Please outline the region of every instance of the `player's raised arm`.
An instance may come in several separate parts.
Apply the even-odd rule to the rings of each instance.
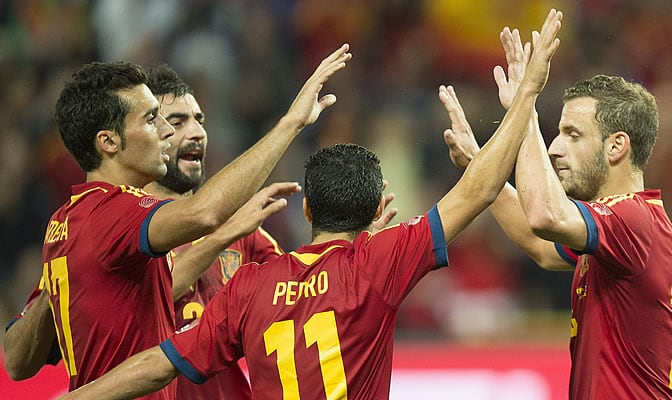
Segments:
[[[350,46],[345,44],[324,59],[305,83],[291,105],[288,111],[272,129],[253,146],[217,173],[193,196],[170,203],[158,209],[152,218],[149,227],[149,241],[153,252],[165,252],[179,245],[212,232],[227,219],[260,188],[290,144],[304,127],[315,122],[321,113],[337,101],[333,93],[320,97],[321,90],[330,77],[344,68],[352,56],[348,51]]]
[[[495,200],[511,173],[521,144],[529,128],[537,97],[544,87],[548,78],[551,59],[559,45],[558,33],[561,27],[562,13],[552,9],[548,15],[538,38],[533,44],[532,53],[523,79],[510,108],[496,132],[469,164],[463,176],[451,191],[438,202],[438,210],[443,226],[446,243],[451,241],[481,212]],[[439,97],[444,104],[454,101],[454,93],[443,85],[439,92]],[[455,112],[455,107],[448,106],[447,111]]]

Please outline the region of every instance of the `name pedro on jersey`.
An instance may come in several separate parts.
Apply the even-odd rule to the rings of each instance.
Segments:
[[[277,305],[281,303],[285,305],[294,305],[301,298],[317,297],[319,295],[325,294],[328,290],[329,283],[327,271],[322,271],[316,275],[311,275],[307,281],[289,281],[277,282],[273,298],[273,305]]]

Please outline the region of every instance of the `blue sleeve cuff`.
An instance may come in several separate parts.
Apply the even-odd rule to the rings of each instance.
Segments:
[[[576,265],[576,261],[568,254],[567,253],[565,249],[561,244],[555,243],[555,248],[560,257],[570,265],[574,267]]]
[[[10,328],[13,325],[22,317],[19,315],[14,317],[10,321],[6,326],[5,328],[5,332],[7,332]]]
[[[575,204],[579,210],[586,224],[587,234],[587,239],[585,248],[581,251],[573,249],[577,254],[593,254],[597,251],[598,241],[598,232],[597,225],[593,217],[585,203],[576,200],[572,200]]]
[[[204,383],[207,379],[199,374],[178,352],[169,338],[160,344],[161,349],[172,364],[193,383],[200,384]]]
[[[428,211],[428,219],[432,236],[434,254],[437,268],[448,266],[449,262],[447,248],[442,224],[438,210],[437,205],[434,205],[431,210]]]
[[[149,242],[148,234],[149,224],[155,212],[162,206],[174,200],[170,199],[160,202],[145,218],[141,225],[139,236],[140,246],[141,251],[148,256],[157,258],[164,256],[168,252],[155,253],[151,250]]]

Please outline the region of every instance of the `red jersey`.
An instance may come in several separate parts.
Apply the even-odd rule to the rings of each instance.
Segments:
[[[158,344],[174,333],[174,314],[172,300],[172,280],[170,259],[162,254],[153,254],[149,248],[148,233],[149,222],[153,214],[163,202],[139,189],[100,182],[90,182],[73,187],[73,195],[67,203],[54,213],[48,224],[43,247],[43,278],[47,287],[64,364],[70,377],[70,391],[97,378],[134,354]],[[175,395],[175,385],[171,384],[146,399],[172,399]]]
[[[572,312],[570,349],[572,361],[570,384],[570,399],[672,399],[672,305],[672,226],[664,210],[659,190],[647,190],[642,192],[606,197],[594,202],[575,201],[584,218],[588,231],[587,248],[582,252],[575,252],[565,247],[555,246],[564,258],[575,263],[571,302]]]
[[[242,238],[220,253],[217,260],[209,267],[181,298],[175,302],[176,325],[178,330],[186,329],[191,323],[200,317],[206,305],[219,290],[221,290],[241,265],[250,262],[263,263],[277,258],[282,252],[276,241],[263,229],[259,228],[251,234]],[[181,400],[208,400],[212,399],[241,400],[251,399],[251,395],[248,381],[238,364],[233,364],[231,367],[214,376],[204,383],[199,385],[193,383],[182,375],[178,376],[177,391],[177,398]],[[200,241],[195,241],[172,250],[176,253],[183,251]]]
[[[448,262],[445,241],[436,206],[426,215],[383,230],[374,235],[363,231],[353,242],[338,240],[306,246],[263,265],[249,264],[240,269],[230,282],[211,300],[198,324],[191,329],[178,333],[160,345],[163,351],[178,369],[194,382],[201,382],[246,356],[254,399],[333,399],[337,398],[362,399],[380,399],[389,397],[395,323],[399,305],[421,278],[429,271]]]

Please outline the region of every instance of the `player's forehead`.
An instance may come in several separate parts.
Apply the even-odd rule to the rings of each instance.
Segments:
[[[148,115],[157,110],[159,106],[159,102],[146,85],[142,84],[128,89],[121,90],[117,92],[119,96],[129,107],[129,112],[126,118],[142,118],[146,115]]]
[[[587,128],[591,126],[597,126],[597,122],[595,118],[597,100],[590,97],[581,97],[567,100],[563,106],[559,124],[560,130],[566,129],[568,127],[580,127]]]
[[[167,118],[172,115],[191,115],[202,114],[202,111],[198,102],[192,94],[186,94],[183,96],[176,96],[173,94],[165,94],[167,95],[158,96],[160,103],[160,113]]]

